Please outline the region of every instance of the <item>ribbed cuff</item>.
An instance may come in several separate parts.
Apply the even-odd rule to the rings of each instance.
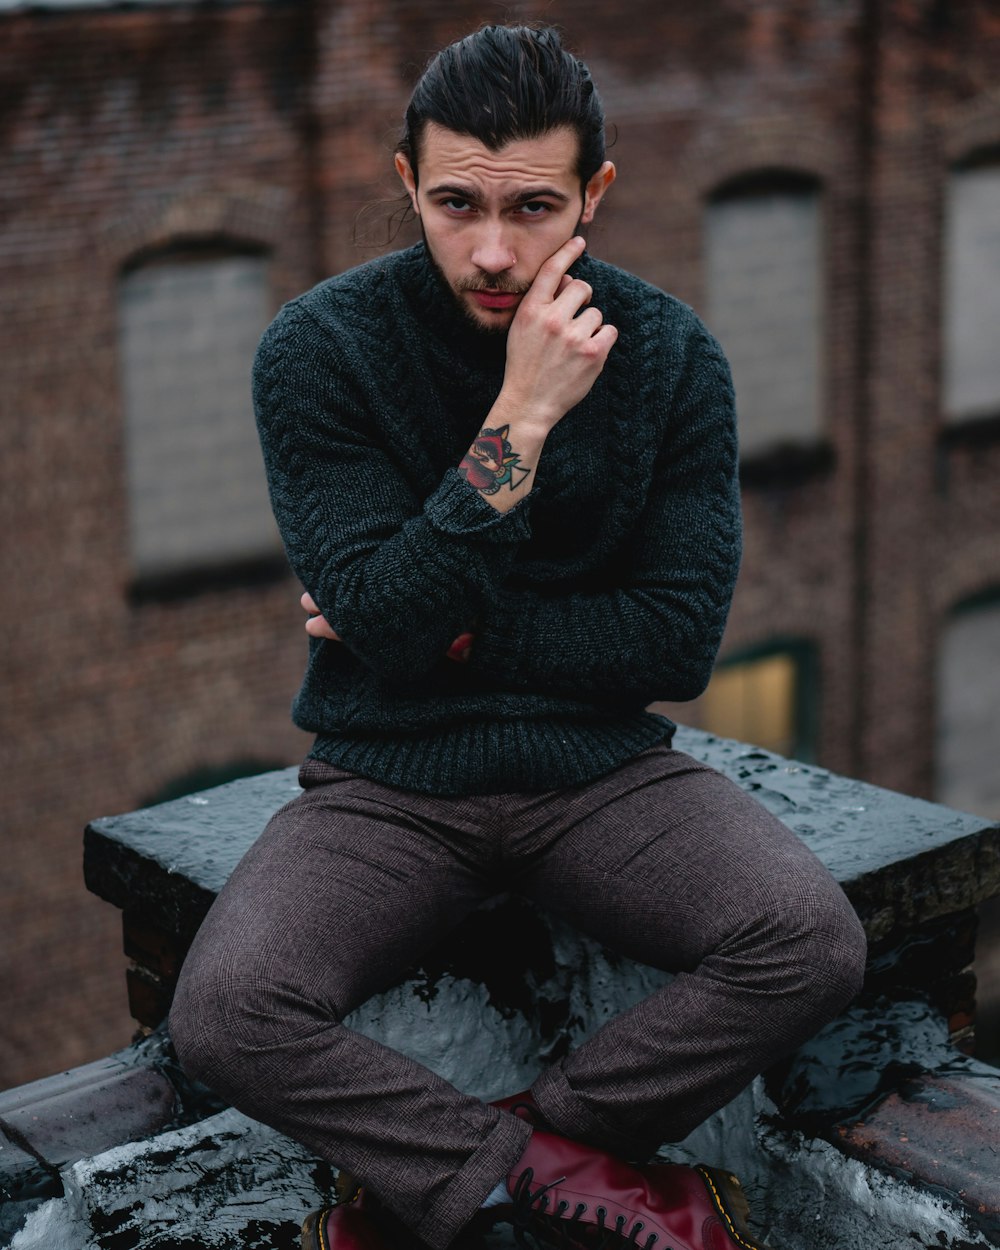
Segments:
[[[431,526],[438,532],[472,539],[482,542],[517,543],[530,537],[529,513],[530,495],[526,496],[507,512],[501,512],[494,508],[482,494],[467,482],[457,469],[453,468],[446,472],[441,484],[425,502],[424,513]]]

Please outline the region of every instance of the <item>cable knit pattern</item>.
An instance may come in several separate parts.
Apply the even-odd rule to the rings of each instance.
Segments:
[[[504,339],[479,335],[464,321],[420,245],[331,278],[285,306],[262,338],[254,368],[254,398],[273,506],[292,567],[344,642],[311,641],[307,673],[292,710],[298,726],[316,733],[314,756],[399,787],[433,793],[485,793],[570,786],[603,774],[672,733],[671,722],[643,710],[654,699],[693,699],[706,685],[722,635],[740,557],[740,526],[734,405],[729,369],[717,343],[687,306],[629,274],[584,255],[571,271],[594,286],[594,302],[621,334],[588,398],[564,417],[548,437],[531,493],[506,514],[498,513],[455,469],[485,419],[504,380]],[[469,664],[444,659],[450,642],[467,629],[476,635]]]

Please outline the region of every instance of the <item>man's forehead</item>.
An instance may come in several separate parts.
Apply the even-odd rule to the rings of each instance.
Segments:
[[[534,138],[513,140],[495,152],[475,137],[458,133],[430,121],[421,136],[419,160],[421,182],[425,187],[440,181],[460,180],[494,190],[504,186],[545,182],[557,185],[561,183],[575,190],[578,185],[576,167],[579,139],[570,127],[558,127]]]

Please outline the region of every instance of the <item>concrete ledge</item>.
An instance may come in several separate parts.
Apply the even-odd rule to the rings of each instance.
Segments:
[[[139,1141],[172,1126],[199,1120],[220,1107],[219,1101],[187,1080],[181,1073],[165,1036],[153,1036],[107,1058],[0,1093],[0,1236],[13,1233],[31,1209],[64,1193],[62,1170],[71,1164],[124,1143]]]
[[[1000,892],[1000,825],[856,781],[746,745],[681,728],[675,745],[732,778],[801,836],[845,888],[873,942],[897,930],[966,908]],[[261,833],[271,814],[298,792],[295,768],[256,776],[136,812],[95,820],[86,829],[84,867],[88,888],[125,911],[138,910],[149,924],[178,935],[193,935],[212,900],[244,852]]]

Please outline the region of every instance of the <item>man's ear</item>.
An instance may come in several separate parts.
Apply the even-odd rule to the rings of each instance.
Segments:
[[[419,210],[417,196],[416,178],[409,159],[402,152],[397,152],[394,159],[395,167],[408,195],[409,195],[414,213],[419,216]]]
[[[584,203],[581,223],[587,224],[593,220],[597,208],[604,195],[616,178],[616,170],[614,164],[606,160],[599,169],[587,183],[584,193]]]

